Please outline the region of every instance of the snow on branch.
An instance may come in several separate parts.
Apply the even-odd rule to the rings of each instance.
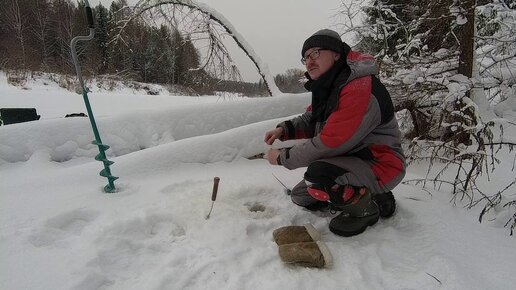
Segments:
[[[428,171],[426,177],[410,181],[425,186],[428,181],[438,187],[450,186],[454,202],[458,199],[467,201],[470,208],[481,203],[484,208],[479,220],[493,208],[515,209],[516,201],[511,195],[516,183],[503,181],[498,184],[490,180],[496,167],[498,174],[501,162],[511,162],[504,156],[511,156],[513,172],[516,164],[515,143],[506,132],[516,132],[513,119],[516,115],[516,12],[516,5],[502,0],[495,0],[480,7],[475,1],[424,0],[415,5],[399,5],[387,0],[374,1],[367,5],[359,0],[350,0],[343,3],[337,15],[340,31],[352,36],[357,48],[375,55],[380,64],[380,77],[390,92],[403,133],[410,142],[407,152],[409,162],[428,162]],[[516,224],[516,210],[509,222],[512,232]],[[488,188],[481,188],[477,182],[487,180]]]
[[[192,41],[205,44],[202,48],[206,49],[206,56],[204,59],[204,63],[200,65],[200,69],[206,69],[217,77],[221,78],[238,75],[237,69],[233,62],[228,50],[223,42],[223,38],[227,36],[231,37],[242,51],[246,54],[256,67],[266,86],[271,96],[281,94],[266,64],[260,59],[251,46],[224,15],[205,4],[190,0],[140,0],[131,8],[128,17],[120,20],[117,24],[119,35],[130,23],[136,19],[152,20],[156,23],[169,25],[179,30],[182,29],[189,36]],[[145,18],[146,14],[153,16]]]

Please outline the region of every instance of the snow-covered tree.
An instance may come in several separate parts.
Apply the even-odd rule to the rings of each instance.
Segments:
[[[178,30],[199,47],[201,51],[205,52],[198,69],[204,70],[212,74],[214,78],[225,79],[240,79],[239,72],[224,42],[225,37],[231,37],[255,65],[259,73],[262,77],[271,95],[275,95],[280,93],[267,67],[260,59],[245,39],[229,21],[221,14],[207,5],[191,0],[140,0],[134,7],[125,7],[131,11],[129,17],[125,17],[116,22],[119,39],[123,41],[123,32],[135,19],[142,19],[148,23],[165,24]]]
[[[498,163],[496,150],[508,150],[514,153],[515,141],[506,138],[503,134],[508,127],[514,126],[516,72],[516,13],[514,1],[495,0],[491,1],[456,0],[420,1],[416,4],[402,0],[375,0],[364,6],[362,1],[343,1],[340,15],[340,30],[345,34],[351,34],[360,49],[374,53],[380,62],[382,79],[388,85],[395,102],[406,136],[412,140],[407,151],[411,161],[427,160],[429,164],[429,174],[426,179],[415,181],[424,183],[430,181],[437,185],[450,184],[455,198],[468,200],[470,207],[481,203],[484,207],[480,218],[491,209],[498,207],[511,208],[514,213],[507,225],[511,224],[511,234],[516,224],[516,200],[510,198],[510,192],[516,190],[516,178],[503,185],[486,189],[477,188],[476,178],[488,178]],[[443,172],[447,170],[456,170],[455,180],[445,180]],[[505,117],[504,112],[512,112]],[[435,168],[442,168],[435,173]]]

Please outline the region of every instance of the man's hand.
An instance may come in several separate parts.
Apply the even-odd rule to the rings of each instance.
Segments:
[[[265,143],[269,145],[272,145],[274,141],[282,136],[284,132],[284,130],[282,127],[278,127],[273,130],[266,132],[264,140]]]
[[[280,154],[281,151],[277,149],[270,149],[267,153],[267,158],[270,164],[274,165],[278,165],[277,159]]]

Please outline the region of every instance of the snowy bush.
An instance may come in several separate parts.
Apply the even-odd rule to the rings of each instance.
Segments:
[[[510,227],[512,234],[516,224],[516,201],[513,194],[516,190],[516,177],[509,178],[505,184],[493,184],[488,188],[479,188],[476,183],[482,179],[490,180],[490,175],[508,169],[514,171],[516,141],[508,138],[516,129],[516,97],[515,93],[516,75],[516,16],[515,3],[499,0],[479,4],[469,1],[420,1],[418,6],[404,5],[402,1],[381,0],[362,7],[357,0],[341,6],[342,29],[346,35],[351,34],[354,38],[358,48],[373,52],[380,61],[382,81],[387,85],[396,105],[406,138],[410,140],[407,152],[410,162],[428,161],[428,173],[426,178],[406,181],[425,185],[430,182],[437,186],[449,185],[454,200],[465,202],[468,207],[481,206],[480,221],[491,211],[504,211],[510,213],[505,225]],[[501,166],[502,160],[498,160],[498,151],[513,155],[512,166]],[[452,176],[445,172],[455,172]]]

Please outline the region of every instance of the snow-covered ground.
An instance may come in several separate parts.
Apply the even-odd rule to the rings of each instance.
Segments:
[[[279,121],[301,112],[309,104],[309,95],[288,95],[271,98],[236,98],[172,96],[164,95],[153,96],[127,91],[107,92],[94,90],[89,94],[104,143],[113,147],[108,152],[113,174],[121,178],[115,182],[118,193],[106,194],[101,191],[107,180],[99,176],[102,164],[94,160],[97,150],[90,142],[93,138],[88,118],[62,118],[69,113],[85,111],[81,96],[41,82],[29,82],[25,91],[8,85],[4,75],[0,75],[0,107],[36,107],[42,118],[38,121],[0,127],[0,289],[515,289],[516,243],[503,226],[506,216],[479,224],[477,218],[480,208],[467,210],[459,203],[454,207],[447,191],[401,184],[395,191],[399,209],[393,218],[382,220],[359,236],[345,238],[333,235],[327,227],[331,213],[312,213],[292,204],[273,174],[291,188],[302,178],[303,169],[291,171],[278,166],[270,166],[264,159],[246,159],[267,149],[262,140],[265,131],[274,127]],[[286,266],[279,258],[276,245],[272,240],[272,231],[278,227],[312,223],[321,233],[334,258],[334,266],[328,269],[315,269]],[[215,175],[221,178],[217,200],[209,220],[204,219],[211,205],[211,192]],[[427,171],[423,164],[410,167],[406,179],[421,178]],[[508,163],[505,175],[491,177],[505,179],[514,175]]]

